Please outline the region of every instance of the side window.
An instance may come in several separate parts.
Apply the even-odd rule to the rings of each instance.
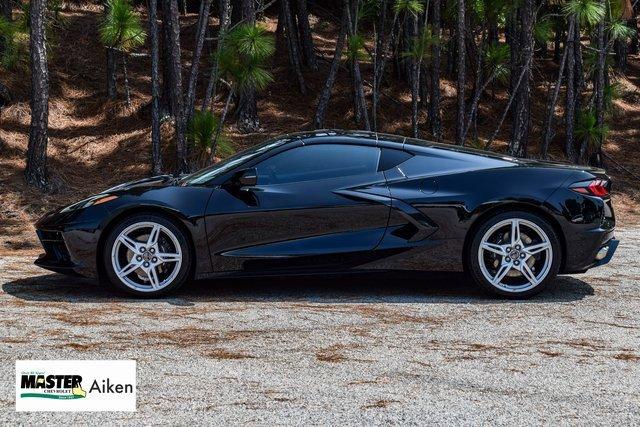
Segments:
[[[378,168],[379,171],[385,171],[401,164],[413,156],[413,155],[405,151],[396,149],[386,148],[381,148],[381,156]]]
[[[325,144],[298,147],[278,154],[257,165],[258,179],[258,184],[277,184],[309,181],[333,178],[376,173],[380,156],[380,150],[375,147],[352,145]]]

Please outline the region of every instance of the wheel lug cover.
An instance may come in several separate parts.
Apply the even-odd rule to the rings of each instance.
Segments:
[[[155,257],[154,257],[152,258],[152,262],[155,262],[153,263],[157,262],[157,258]]]
[[[521,249],[520,245],[516,245],[515,249],[516,247],[516,250],[520,250]]]
[[[146,248],[145,247],[141,247],[140,250],[140,252],[144,253],[146,250]]]
[[[519,261],[515,261],[514,263],[515,265],[519,265]]]
[[[144,262],[143,266],[144,264],[144,267],[149,267],[149,262]]]
[[[521,253],[520,256],[520,258],[525,258],[526,255],[523,253]]]
[[[137,255],[139,256],[136,257],[137,261],[142,261],[142,256]]]
[[[510,247],[508,247],[506,248],[507,252],[510,252],[512,248]]]
[[[155,249],[153,248],[151,248],[150,251],[151,253],[155,253]]]

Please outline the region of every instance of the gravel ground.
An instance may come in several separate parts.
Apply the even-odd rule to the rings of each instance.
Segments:
[[[12,256],[0,257],[0,377],[0,424],[31,423],[184,424],[386,424],[390,423],[489,424],[640,424],[640,249],[640,229],[626,229],[616,233],[622,242],[612,263],[580,276],[558,278],[546,292],[529,301],[499,301],[483,296],[459,276],[429,276],[404,273],[334,277],[231,280],[192,283],[172,298],[160,300],[136,300],[115,296],[90,281],[49,274],[32,265],[31,258]],[[136,359],[138,363],[138,411],[134,413],[14,413],[14,359]]]

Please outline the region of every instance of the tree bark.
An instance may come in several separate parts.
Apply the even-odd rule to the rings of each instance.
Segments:
[[[317,57],[316,57],[311,28],[309,22],[309,16],[307,8],[307,0],[296,0],[297,9],[296,10],[298,25],[302,50],[304,54],[305,63],[312,71],[317,71],[318,69]]]
[[[107,81],[107,94],[109,99],[115,99],[117,96],[117,75],[116,66],[117,52],[115,49],[107,47],[106,55]]]
[[[153,176],[161,174],[162,168],[161,145],[160,118],[159,56],[159,42],[157,16],[157,0],[149,0],[149,27],[151,62],[152,105],[151,112],[151,167]]]
[[[169,26],[168,39],[167,41],[169,45],[167,51],[170,55],[167,60],[169,67],[169,72],[171,80],[171,88],[170,86],[172,112],[175,122],[175,132],[177,155],[177,160],[176,173],[180,174],[189,172],[188,155],[188,149],[186,141],[185,128],[185,121],[183,115],[184,110],[183,105],[182,77],[181,62],[180,32],[179,15],[177,0],[164,0],[163,7],[167,8]]]
[[[195,105],[196,88],[198,76],[200,60],[204,43],[205,34],[208,22],[211,4],[212,0],[202,0],[200,6],[197,27],[195,48],[193,54],[192,61],[186,95],[185,110],[183,119],[185,122],[183,129],[186,130],[186,126],[193,116]]]
[[[0,0],[0,16],[4,17],[7,21],[12,21],[12,4],[11,0]]]
[[[441,54],[440,43],[435,43],[433,46],[431,69],[431,87],[428,114],[432,133],[436,141],[442,140],[442,125],[440,113],[440,60]],[[432,20],[433,30],[433,34],[439,41],[441,33],[441,5],[440,0],[433,0],[433,16]]]
[[[531,73],[530,66],[532,62],[534,46],[533,28],[534,14],[534,9],[533,0],[524,0],[521,4],[519,11],[520,24],[517,38],[520,41],[515,44],[519,47],[518,57],[520,64],[517,71],[524,70],[524,77],[517,91],[515,99],[515,111],[511,139],[509,147],[509,154],[518,157],[526,156],[526,152],[530,128],[530,109],[531,105],[530,94],[530,83]]]
[[[341,62],[343,47],[345,43],[348,23],[348,9],[347,1],[343,0],[343,13],[340,30],[337,40],[333,59],[331,65],[330,70],[321,92],[314,116],[314,127],[317,129],[323,128],[327,109],[331,95],[332,88]]]
[[[215,100],[219,74],[219,65],[216,59],[210,71],[208,83],[202,106],[203,111],[208,108],[213,112],[213,106],[212,102]],[[219,52],[224,48],[224,37],[225,37],[230,24],[230,0],[220,0],[220,13],[218,38],[216,50]]]
[[[293,20],[291,6],[288,0],[281,0],[282,14],[284,18],[284,27],[288,44],[289,54],[290,60],[295,72],[301,94],[306,94],[306,87],[302,71],[300,50],[298,49],[299,43],[297,36],[297,30]]]
[[[553,127],[553,122],[555,115],[555,108],[559,95],[568,55],[567,42],[565,46],[558,72],[558,75],[552,95],[549,100],[543,128],[543,141],[541,151],[541,156],[544,158],[548,158],[548,150],[550,143],[554,136]],[[573,32],[573,23],[572,21],[569,27],[569,32]]]
[[[351,67],[355,106],[355,115],[356,123],[361,124],[366,131],[371,129],[365,100],[363,83],[358,59],[355,57],[351,62]],[[357,33],[357,12],[358,5],[356,0],[354,3],[354,11],[352,14],[348,7],[349,19],[349,24],[348,28],[349,34],[351,37]]]
[[[258,131],[260,126],[257,110],[256,90],[253,88],[246,88],[239,93],[236,112],[237,116],[237,124],[238,130],[242,133],[248,133]],[[241,0],[241,21],[250,24],[255,24],[255,5],[253,0]],[[232,16],[235,15],[235,7],[232,11]]]
[[[566,88],[565,119],[566,123],[565,130],[565,154],[570,161],[574,161],[575,157],[574,146],[575,107],[575,31],[569,31],[567,38],[567,65]],[[574,15],[569,16],[569,26],[574,28],[576,19]]]
[[[115,99],[117,96],[117,53],[115,49],[107,47],[106,54],[107,83],[107,95],[109,99]],[[105,1],[103,4],[104,14],[106,15],[108,12],[108,2]]]
[[[595,161],[596,166],[601,166],[602,160],[601,152],[603,143],[602,132],[604,125],[604,117],[605,113],[604,102],[605,77],[606,69],[606,52],[604,32],[604,18],[598,24],[596,33],[597,41],[598,57],[595,82],[594,81],[595,96],[596,125],[600,132],[597,142],[596,140]],[[604,9],[605,4],[605,0],[600,0],[600,3]]]
[[[372,128],[374,131],[378,131],[377,109],[379,98],[379,82],[380,80],[378,75],[379,67],[379,63],[384,54],[383,50],[385,38],[385,33],[387,10],[387,0],[382,0],[377,23],[374,27],[375,46],[375,50],[373,64],[373,73],[374,71],[372,86],[372,106],[371,110],[372,124]]]
[[[49,84],[49,75],[47,59],[46,24],[46,0],[31,0],[29,16],[30,28],[30,60],[31,82],[31,117],[25,174],[27,184],[45,190],[48,184],[47,173],[48,118]]]
[[[231,101],[234,95],[234,91],[233,86],[229,86],[229,93],[222,112],[221,117],[218,128],[216,130],[211,146],[211,159],[213,163],[213,161],[217,147],[218,140],[223,128],[228,112]]]
[[[125,98],[127,107],[130,107],[131,103],[130,89],[128,77],[127,56],[126,52],[121,52],[122,57],[123,73],[124,82],[125,90]]]
[[[465,107],[465,79],[466,75],[465,64],[465,0],[457,0],[457,15],[456,34],[457,56],[457,82],[456,86],[457,92],[457,106],[456,129],[456,143],[459,145],[464,145],[464,129]]]

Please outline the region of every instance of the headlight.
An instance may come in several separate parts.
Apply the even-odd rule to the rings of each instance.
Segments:
[[[87,208],[87,207],[100,204],[105,203],[118,198],[119,197],[115,195],[103,194],[99,194],[90,197],[81,201],[68,206],[62,209],[61,212],[68,212],[81,209]]]

